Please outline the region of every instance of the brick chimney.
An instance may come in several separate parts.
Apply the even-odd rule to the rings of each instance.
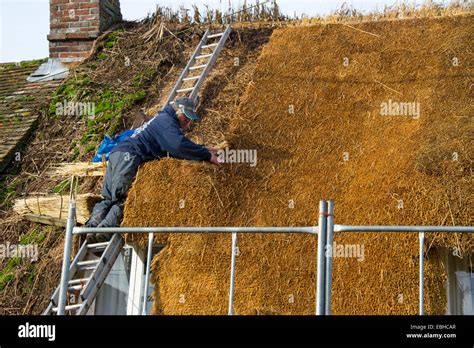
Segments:
[[[56,58],[65,63],[79,61],[88,56],[96,38],[113,24],[122,20],[119,0],[50,0],[50,34],[48,35],[50,58],[54,59]]]

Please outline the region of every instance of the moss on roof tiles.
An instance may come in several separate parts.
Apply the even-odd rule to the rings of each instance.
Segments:
[[[48,60],[48,58],[41,58],[43,59],[38,59],[26,61],[16,62],[4,63],[0,63],[0,71],[3,71],[18,68],[23,68],[21,69],[30,68],[35,68],[37,67]]]

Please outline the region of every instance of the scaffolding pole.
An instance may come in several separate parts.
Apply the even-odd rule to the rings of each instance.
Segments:
[[[327,202],[325,201],[320,201],[319,206],[319,224],[318,222],[319,230],[318,234],[317,257],[317,278],[316,283],[316,315],[325,315],[325,270],[326,266],[325,264],[326,256],[325,258],[326,238]]]
[[[147,256],[147,260],[146,271],[144,289],[143,304],[142,311],[142,315],[146,315],[146,308],[148,295],[148,291],[150,275],[151,262],[152,258],[153,241],[154,237],[153,233],[149,233],[148,245]]]
[[[232,244],[231,263],[230,281],[229,298],[228,315],[233,315],[234,313],[233,309],[234,297],[234,290],[235,274],[236,252],[237,233],[232,233]]]
[[[336,224],[334,227],[334,232],[450,232],[454,233],[465,232],[474,232],[474,227],[470,226],[358,226],[340,225]]]
[[[424,232],[420,232],[419,235],[419,313],[420,315],[424,315],[424,239],[425,237]]]
[[[60,284],[60,288],[58,302],[58,308],[57,315],[65,315],[65,312],[67,291],[70,273],[70,260],[72,251],[73,229],[76,209],[75,202],[74,198],[71,197],[69,204],[68,211],[68,216],[66,229],[65,242],[64,246],[62,267]]]
[[[317,226],[311,226],[309,227],[108,227],[104,228],[90,227],[74,227],[73,234],[102,233],[131,233],[129,234],[138,233],[270,233],[298,233],[317,234],[319,230]]]
[[[326,249],[326,255],[325,286],[325,315],[331,315],[332,281],[332,268],[333,246],[334,220],[334,203],[330,199],[327,203],[327,222]]]

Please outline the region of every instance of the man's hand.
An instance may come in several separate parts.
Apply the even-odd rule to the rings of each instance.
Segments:
[[[214,164],[217,165],[219,165],[223,163],[215,153],[211,151],[211,155],[212,155],[211,159],[209,161]]]
[[[210,151],[211,153],[212,154],[216,154],[219,150],[223,150],[221,148],[213,147],[207,147],[206,145],[206,149]]]

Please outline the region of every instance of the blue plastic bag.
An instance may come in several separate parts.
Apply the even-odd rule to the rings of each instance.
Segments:
[[[92,160],[93,164],[94,163],[102,162],[102,155],[106,154],[106,157],[107,161],[110,154],[110,153],[115,146],[124,140],[134,134],[134,130],[128,130],[112,137],[105,135],[103,140],[100,145],[96,155],[95,156]]]

